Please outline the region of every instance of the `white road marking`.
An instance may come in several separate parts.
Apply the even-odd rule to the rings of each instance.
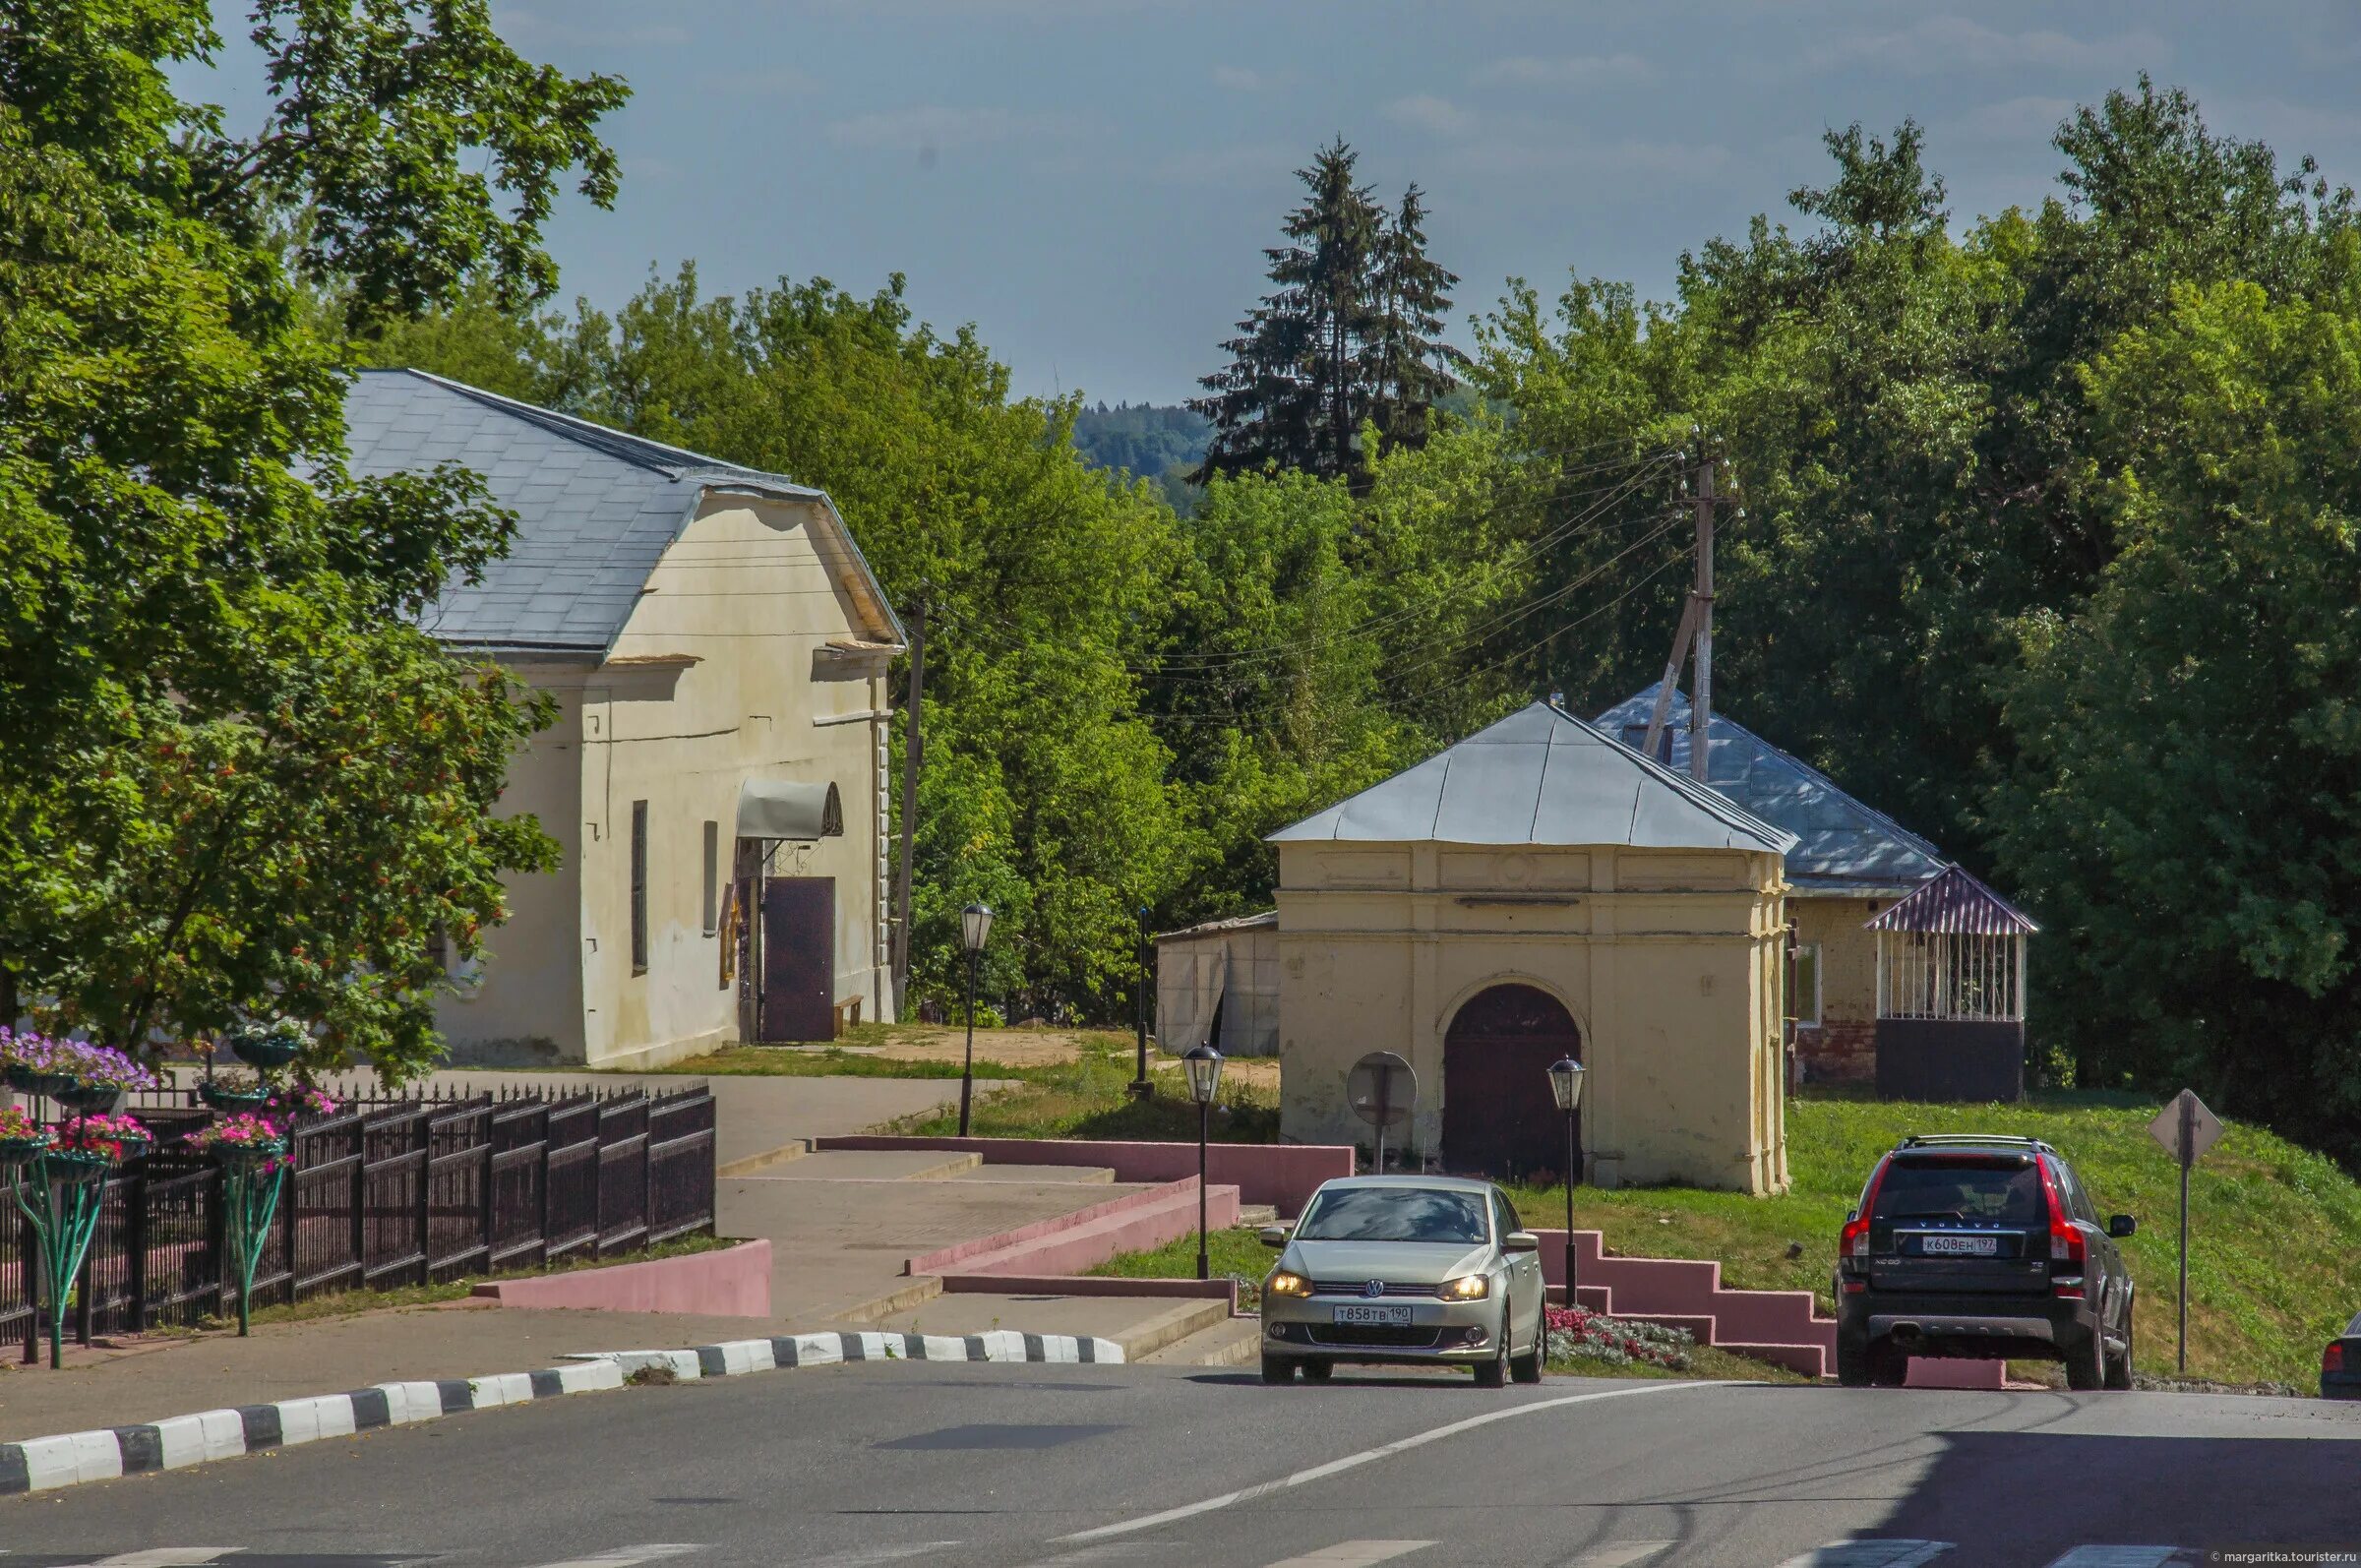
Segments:
[[[649,1543],[620,1547],[583,1557],[541,1565],[541,1568],[635,1568],[638,1564],[680,1556],[703,1549],[700,1545],[676,1543]]]
[[[148,1548],[109,1556],[95,1561],[91,1568],[205,1568],[223,1556],[242,1551],[242,1547],[213,1547],[192,1546]]]
[[[1570,1560],[1563,1568],[1626,1568],[1676,1544],[1671,1540],[1629,1540],[1604,1543]]]
[[[2163,1568],[2181,1559],[2181,1548],[2163,1545],[2089,1544],[2076,1547],[2054,1560],[2049,1568]]]
[[[856,1548],[822,1557],[806,1564],[804,1568],[868,1568],[950,1549],[961,1543],[954,1539]]]
[[[1666,1394],[1710,1388],[1758,1385],[1725,1381],[1662,1382],[1513,1405],[1451,1423],[1281,1478],[1162,1512],[1055,1538],[1059,1542],[1084,1542],[1150,1529],[1317,1480],[1473,1429],[1577,1404],[1652,1394]]]
[[[1366,1568],[1436,1544],[1430,1540],[1401,1540],[1363,1539],[1340,1542],[1313,1552],[1290,1558],[1271,1564],[1269,1568]]]
[[[1952,1542],[1903,1538],[1886,1539],[1856,1539],[1830,1543],[1786,1560],[1779,1568],[1915,1568],[1954,1548]]]

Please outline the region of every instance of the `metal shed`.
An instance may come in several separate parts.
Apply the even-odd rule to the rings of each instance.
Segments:
[[[1273,1055],[1278,1052],[1279,1006],[1279,966],[1276,911],[1207,923],[1154,936],[1157,952],[1157,1033],[1161,1048],[1176,1053],[1206,1043],[1217,1006],[1220,1010],[1220,1038],[1212,1042],[1225,1055]]]

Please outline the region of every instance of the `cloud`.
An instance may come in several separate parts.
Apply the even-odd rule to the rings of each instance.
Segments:
[[[2060,123],[2072,115],[2077,105],[2072,98],[2037,95],[2020,95],[1975,107],[1948,121],[1942,129],[1973,142],[2021,142],[2032,139],[2046,144]]]
[[[1419,93],[1397,99],[1387,105],[1384,111],[1388,118],[1402,124],[1442,136],[1455,137],[1467,135],[1476,127],[1474,114],[1435,94]]]
[[[1580,132],[1562,129],[1553,133],[1536,130],[1513,137],[1490,137],[1463,142],[1450,151],[1444,165],[1469,177],[1577,175],[1664,181],[1698,181],[1721,175],[1733,163],[1729,150],[1723,145],[1635,140],[1601,142],[1586,140]]]
[[[2009,33],[1960,16],[1929,16],[1902,30],[1876,33],[1837,30],[1802,61],[1805,67],[1822,70],[1865,63],[1912,75],[1948,73],[1967,67],[2009,67],[2054,69],[2120,69],[2157,64],[2170,57],[2170,45],[2159,35],[2144,29],[2087,40],[2045,28]]]
[[[1259,71],[1252,68],[1233,65],[1217,65],[1212,72],[1212,79],[1217,86],[1229,90],[1246,92],[1256,92],[1270,90],[1281,85],[1286,79],[1284,74]]]
[[[1552,87],[1592,86],[1612,81],[1647,82],[1657,80],[1662,75],[1651,62],[1635,54],[1622,52],[1602,56],[1512,56],[1495,60],[1477,73],[1478,80],[1514,85]]]
[[[939,149],[1040,139],[1073,137],[1087,129],[1071,116],[1052,113],[1027,113],[999,108],[967,108],[944,105],[916,105],[897,109],[865,113],[827,123],[823,131],[829,141],[847,148],[917,152],[924,158],[932,158]]]
[[[503,34],[519,46],[632,47],[688,42],[692,34],[685,29],[672,24],[652,23],[613,27],[583,26],[565,18],[526,9],[504,10],[500,18]]]

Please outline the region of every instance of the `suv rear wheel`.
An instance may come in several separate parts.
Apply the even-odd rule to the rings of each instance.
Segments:
[[[1837,1337],[1836,1356],[1838,1382],[1844,1387],[1865,1387],[1871,1384],[1870,1355],[1866,1340],[1840,1332]]]
[[[2108,1375],[2107,1358],[2102,1332],[2094,1326],[2090,1333],[2068,1348],[2066,1356],[2066,1371],[2069,1390],[2074,1391],[2097,1391],[2105,1387]]]
[[[1910,1357],[1889,1340],[1872,1343],[1868,1353],[1869,1380],[1875,1387],[1903,1387],[1907,1381]]]

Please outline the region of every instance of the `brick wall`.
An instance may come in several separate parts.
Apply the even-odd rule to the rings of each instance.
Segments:
[[[1870,1083],[1876,1078],[1876,1026],[1874,1021],[1830,1021],[1818,1027],[1799,1026],[1795,1032],[1795,1051],[1803,1083]]]

